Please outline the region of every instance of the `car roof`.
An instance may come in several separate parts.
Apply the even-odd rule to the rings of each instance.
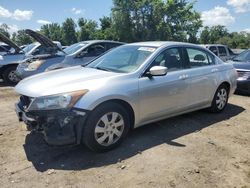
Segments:
[[[139,42],[127,44],[130,45],[146,46],[156,47],[159,48],[157,47],[169,46],[173,45],[182,46],[190,46],[197,47],[198,45],[190,43],[181,42],[169,41],[150,41],[146,42]]]
[[[208,46],[206,47],[215,46],[220,46],[227,47],[227,45],[219,44],[203,44],[200,46]]]

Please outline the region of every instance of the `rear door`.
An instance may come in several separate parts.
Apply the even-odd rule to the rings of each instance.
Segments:
[[[199,48],[187,47],[186,47],[184,52],[185,56],[185,61],[187,65],[187,77],[188,77],[187,81],[189,85],[189,90],[188,88],[189,97],[188,95],[189,101],[189,107],[198,107],[209,104],[211,101],[212,96],[213,98],[215,88],[217,84],[216,75],[218,71],[215,64],[215,57],[211,54],[206,51]]]

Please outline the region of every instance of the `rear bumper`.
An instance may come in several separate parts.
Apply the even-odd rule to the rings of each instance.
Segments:
[[[20,101],[15,107],[16,113],[18,117],[19,121],[23,121],[27,125],[29,130],[38,131],[43,133],[45,141],[50,145],[54,145],[58,146],[65,145],[73,145],[80,144],[82,139],[83,126],[84,126],[88,113],[87,111],[79,109],[73,108],[69,110],[52,110],[46,111],[26,112],[23,108]]]
[[[237,80],[237,87],[236,92],[247,93],[245,94],[250,94],[250,80]]]

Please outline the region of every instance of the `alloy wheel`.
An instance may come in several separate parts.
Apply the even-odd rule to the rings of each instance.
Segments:
[[[220,110],[222,110],[225,106],[226,105],[228,96],[227,95],[227,90],[225,88],[221,88],[218,92],[217,94],[216,101],[217,108]]]
[[[116,112],[111,112],[104,114],[97,123],[95,129],[94,133],[95,135],[95,140],[101,145],[105,146],[109,146],[115,143],[119,140],[123,133],[124,129],[124,120],[121,114],[120,114]]]
[[[18,76],[17,78],[16,73],[13,69],[12,71],[10,71],[8,75],[8,79],[12,82],[15,83],[19,81]]]

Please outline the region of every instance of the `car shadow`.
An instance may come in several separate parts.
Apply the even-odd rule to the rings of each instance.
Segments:
[[[28,160],[32,162],[37,171],[43,172],[49,169],[72,170],[81,170],[114,164],[120,161],[127,159],[140,153],[146,150],[162,144],[167,144],[176,147],[186,147],[187,143],[178,143],[174,141],[176,139],[191,133],[199,131],[214,124],[231,118],[243,112],[245,109],[230,103],[223,113],[215,114],[203,111],[199,111],[164,120],[138,128],[130,132],[130,133],[121,146],[111,151],[104,153],[94,153],[83,146],[65,147],[56,147],[48,146],[44,141],[41,134],[37,133],[29,133],[26,137],[24,148]]]
[[[233,94],[236,95],[241,96],[250,97],[250,93],[237,91]]]
[[[15,85],[5,83],[4,81],[0,79],[0,87],[14,87]]]

